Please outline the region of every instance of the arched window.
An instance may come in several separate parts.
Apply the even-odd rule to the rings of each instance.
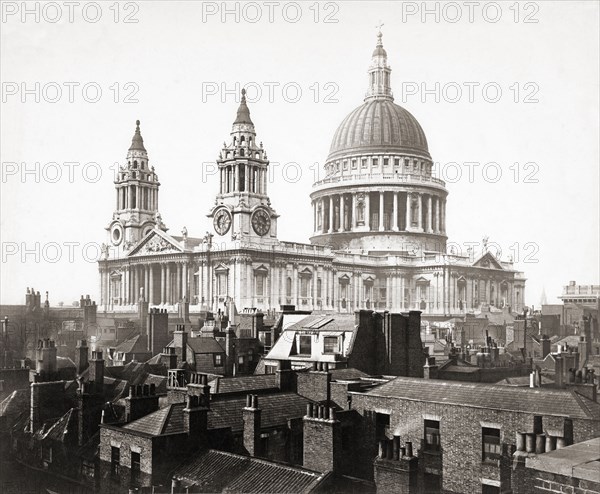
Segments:
[[[286,295],[287,297],[291,297],[292,295],[292,281],[291,277],[287,277],[286,282]]]
[[[138,164],[137,160],[135,160],[134,163],[133,168],[137,168]]]
[[[145,163],[142,159],[141,164],[141,169],[145,169],[144,168]]]
[[[242,144],[245,142],[245,137],[243,136],[241,136],[240,141]]]
[[[319,298],[319,300],[322,296],[322,282],[321,278],[318,278],[317,281],[317,298]]]

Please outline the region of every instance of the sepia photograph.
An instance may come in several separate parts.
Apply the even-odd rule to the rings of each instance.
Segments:
[[[438,494],[600,494],[600,5],[597,0],[420,1],[388,0],[209,1],[199,0],[0,1],[0,332],[0,493],[7,494]]]

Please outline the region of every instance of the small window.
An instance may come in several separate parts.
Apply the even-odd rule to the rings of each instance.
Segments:
[[[343,170],[348,170],[348,163],[347,161],[343,161]]]
[[[338,337],[332,336],[327,336],[325,337],[324,338],[324,353],[327,354],[334,354],[339,353],[339,350]]]
[[[440,451],[440,425],[439,421],[429,420],[424,420],[425,446],[425,450],[430,451]]]
[[[305,355],[310,355],[312,352],[312,336],[308,335],[303,335],[299,336],[299,353]]]
[[[361,161],[361,167],[363,168],[367,168],[367,159],[365,158],[364,157]]]
[[[399,158],[395,158],[394,161],[394,165],[395,167],[399,167],[400,165],[400,160]]]
[[[389,166],[389,158],[384,158],[384,165],[385,167]]]
[[[265,374],[275,374],[278,369],[279,368],[275,365],[265,365]]]
[[[352,161],[352,169],[356,169],[357,167],[357,161],[358,160],[354,159]]]
[[[115,446],[111,447],[111,472],[114,476],[119,474],[120,462],[120,448],[118,447],[113,447]]]
[[[214,354],[214,365],[215,367],[219,367],[223,365],[223,355],[221,354]]]
[[[377,158],[373,158],[372,161],[373,167],[377,167],[378,165],[378,160]]]
[[[269,449],[269,434],[267,433],[262,433],[260,437],[260,444],[261,456],[268,457]]]
[[[245,361],[244,356],[239,356],[238,359],[238,363],[239,365],[243,365]]]
[[[136,452],[132,451],[131,454],[131,469],[132,473],[139,473],[141,468],[141,456],[139,452]]]
[[[500,429],[491,428],[487,428],[483,427],[482,430],[482,461],[496,461],[500,459],[501,455],[500,433]]]

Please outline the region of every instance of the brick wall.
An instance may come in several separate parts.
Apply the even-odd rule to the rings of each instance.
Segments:
[[[379,397],[352,393],[353,407],[362,415],[367,417],[361,426],[364,442],[373,436],[371,420],[366,412],[378,411],[390,414],[389,433],[400,435],[402,442],[411,441],[416,455],[422,456],[424,429],[424,418],[440,421],[441,454],[443,463],[442,474],[443,489],[452,492],[481,492],[481,478],[503,482],[503,490],[509,488],[511,466],[516,432],[533,430],[534,414],[474,408],[463,406],[411,401],[398,398]],[[500,426],[503,449],[502,458],[498,464],[482,463],[481,427],[491,427]],[[592,420],[573,419],[574,442],[579,442],[600,435],[600,423]],[[374,437],[369,448],[367,443],[364,448],[358,450],[355,459],[357,473],[366,478],[364,465],[371,465],[376,453],[376,447]],[[564,426],[563,417],[543,417],[543,426],[545,430],[561,431]]]
[[[533,470],[529,470],[530,484],[533,488],[530,492],[533,494],[552,494],[556,493],[563,494],[600,494],[600,483],[590,481],[566,476]]]

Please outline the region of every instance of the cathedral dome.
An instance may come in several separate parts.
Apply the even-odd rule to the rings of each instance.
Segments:
[[[415,153],[430,158],[425,134],[419,123],[411,113],[387,98],[367,98],[366,102],[348,114],[336,130],[331,144],[328,161],[349,153],[382,151],[393,153]]]

